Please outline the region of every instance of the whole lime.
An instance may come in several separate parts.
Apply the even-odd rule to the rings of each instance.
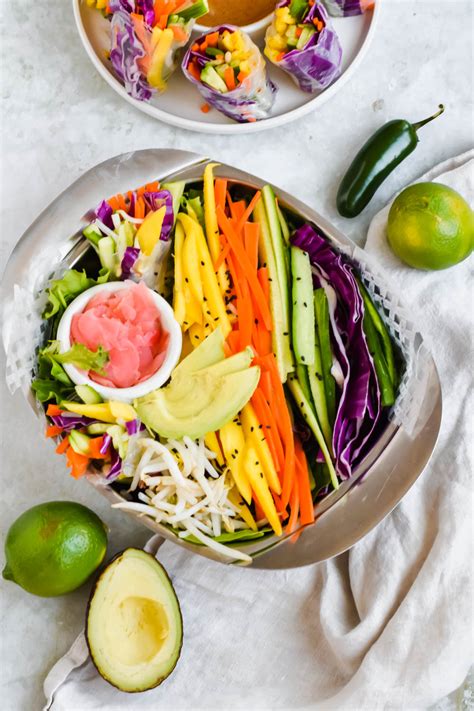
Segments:
[[[77,503],[64,501],[57,501],[38,505],[26,511],[13,523],[8,532],[5,543],[6,565],[3,571],[3,577],[16,583],[29,592],[44,597],[58,596],[71,592],[83,584],[101,563],[105,555],[107,546],[107,534],[105,526],[98,516],[88,508]]]
[[[393,203],[388,216],[387,236],[390,247],[401,260],[410,266],[418,269],[431,270],[445,269],[460,262],[470,255],[474,242],[474,213],[461,195],[449,187],[439,183],[422,182],[410,186],[400,193]]]

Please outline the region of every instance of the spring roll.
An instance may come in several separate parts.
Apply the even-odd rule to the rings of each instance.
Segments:
[[[185,55],[182,66],[185,77],[196,86],[207,103],[230,118],[242,123],[268,118],[275,99],[276,88],[267,75],[265,62],[258,48],[246,34],[236,27],[228,25],[212,29],[198,38]]]
[[[374,0],[322,0],[329,14],[335,17],[339,17],[354,16],[362,14],[368,10],[372,9],[374,5]]]
[[[272,23],[267,30],[265,40],[265,54],[271,62],[289,74],[302,91],[314,93],[328,87],[340,73],[342,54],[342,50],[338,37],[331,24],[324,6],[319,1],[303,0],[280,0],[277,4]]]
[[[123,84],[128,94],[136,99],[147,101],[155,94],[165,90],[169,79],[177,65],[177,52],[188,43],[195,20],[208,12],[208,0],[139,0],[110,0],[108,6],[111,22],[111,44],[110,59],[116,75]]]

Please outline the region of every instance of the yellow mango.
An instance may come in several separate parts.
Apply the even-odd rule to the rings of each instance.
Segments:
[[[182,266],[182,251],[184,240],[184,231],[181,225],[177,224],[175,229],[174,246],[174,276],[173,299],[173,306],[175,318],[181,326],[186,317],[186,304],[184,294],[184,280]]]
[[[211,327],[207,324],[202,324],[194,323],[189,327],[189,331],[188,331],[191,344],[193,349],[200,345],[211,333],[212,331]]]
[[[240,493],[247,503],[251,503],[252,495],[250,483],[242,466],[243,454],[245,447],[245,439],[240,425],[235,421],[231,421],[219,430],[219,436],[225,458],[235,483]]]
[[[229,491],[228,496],[230,502],[239,509],[239,514],[251,530],[256,531],[258,530],[258,528],[254,518],[250,510],[244,502],[239,493],[236,487],[235,487]]]
[[[214,187],[214,179],[213,170],[218,164],[211,163],[206,166],[204,172],[204,210],[206,234],[207,241],[213,263],[216,262],[221,251],[219,236],[219,229],[216,214],[216,207]],[[218,279],[221,292],[223,296],[230,285],[228,277],[226,272],[225,263],[222,263],[218,270]]]
[[[266,480],[270,488],[278,495],[281,493],[281,484],[275,466],[268,444],[265,438],[265,433],[259,422],[252,406],[249,402],[241,412],[240,417],[247,445],[255,447],[265,475]]]
[[[160,238],[163,223],[167,207],[163,206],[156,211],[149,213],[138,229],[136,236],[141,250],[145,256],[150,256]]]
[[[280,35],[284,35],[288,27],[288,24],[284,21],[277,18],[275,20],[275,28],[278,34]]]
[[[268,38],[267,44],[270,48],[282,51],[286,49],[287,45],[286,38],[276,34]]]
[[[199,258],[195,234],[193,231],[186,235],[183,246],[182,261],[184,275],[189,285],[194,296],[200,304],[201,309],[203,309],[203,290],[199,267]]]
[[[163,73],[165,62],[170,52],[174,37],[172,30],[168,28],[162,30],[153,53],[150,67],[147,74],[147,79],[150,85],[162,91],[166,88],[166,82]]]
[[[270,525],[273,529],[276,535],[281,535],[282,531],[281,523],[269,488],[262,470],[262,466],[255,448],[251,446],[246,446],[244,456],[244,466],[246,475],[262,509]]]
[[[194,323],[202,324],[203,320],[203,316],[201,306],[194,296],[188,283],[184,283],[184,288],[185,309],[186,313],[182,327],[184,331],[188,330]]]
[[[129,421],[137,418],[136,412],[132,406],[118,401],[109,401],[109,402],[94,404],[83,404],[72,402],[61,402],[61,408],[79,415],[88,417],[107,423],[114,424],[119,420]]]
[[[221,328],[224,338],[226,338],[232,328],[230,322],[226,309],[226,305],[220,290],[219,285],[204,234],[200,225],[190,217],[184,213],[180,213],[177,218],[183,226],[187,237],[191,234],[195,235],[198,253],[199,265],[199,270],[202,283],[205,301],[205,312],[210,311],[211,314],[213,329],[219,324]],[[206,313],[206,319],[210,316]]]
[[[212,451],[217,455],[216,460],[220,466],[224,466],[225,462],[217,436],[215,432],[211,432],[204,436],[205,446]]]

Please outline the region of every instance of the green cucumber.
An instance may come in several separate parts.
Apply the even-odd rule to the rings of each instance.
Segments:
[[[303,391],[306,398],[311,406],[312,402],[312,398],[308,372],[307,368],[303,365],[299,364],[296,364],[296,371],[295,369],[297,379]]]
[[[100,240],[104,237],[103,236],[99,228],[93,224],[86,227],[83,231],[83,235],[90,241],[95,248],[97,248]]]
[[[93,423],[87,426],[87,430],[88,434],[95,436],[99,435],[106,434],[110,425],[105,423]]]
[[[319,288],[314,293],[315,317],[321,355],[321,359],[324,384],[329,422],[333,425],[335,420],[336,412],[336,384],[331,371],[333,363],[333,356],[331,342],[331,336],[329,314],[329,308],[326,295],[323,288]]]
[[[272,318],[272,348],[275,355],[281,380],[285,382],[289,371],[293,369],[292,358],[289,341],[289,333],[288,328],[285,324],[283,314],[282,295],[279,284],[276,263],[268,221],[263,201],[259,200],[254,209],[254,219],[260,226],[259,255],[260,261],[266,265],[268,269],[270,286],[270,306]]]
[[[110,235],[101,239],[98,244],[98,252],[101,265],[106,269],[114,273],[118,265],[118,261],[116,255],[116,245],[115,241]]]
[[[310,260],[308,254],[298,247],[292,245],[290,249],[292,284],[292,332],[293,348],[297,362],[309,366],[314,365],[315,342],[315,316],[313,292],[313,281]]]
[[[308,25],[305,25],[303,28],[296,47],[299,50],[303,50],[306,45],[310,39],[316,32],[315,28]]]
[[[173,206],[174,222],[176,222],[176,218],[179,211],[180,204],[186,185],[185,181],[174,181],[172,182],[166,183],[161,186],[161,189],[167,191],[171,194],[173,201]]]
[[[308,0],[291,0],[289,8],[289,11],[292,17],[293,17],[298,21],[296,22],[301,22],[303,19],[309,6],[308,4]]]
[[[76,453],[81,454],[87,456],[89,451],[90,441],[90,437],[76,430],[72,430],[69,434],[68,438],[69,442],[72,448]]]
[[[96,404],[104,402],[98,392],[88,385],[84,384],[85,385],[76,385],[75,390],[77,394],[85,404]]]
[[[319,339],[316,338],[314,364],[308,368],[308,378],[316,415],[319,422],[326,442],[330,451],[332,452],[332,430],[329,419],[324,382],[323,372]]]
[[[174,13],[187,22],[192,19],[197,19],[208,13],[209,9],[208,0],[198,0],[189,7],[185,9],[180,12]]]
[[[373,359],[381,395],[382,406],[390,406],[394,404],[395,400],[395,392],[388,368],[382,349],[381,342],[370,313],[368,309],[366,309],[363,320],[363,326],[367,341],[367,345],[370,353]]]
[[[379,334],[382,342],[382,346],[388,371],[393,386],[395,389],[398,383],[398,378],[392,342],[389,332],[363,284],[357,279],[366,310],[369,314],[376,330]]]
[[[279,220],[283,238],[286,244],[289,245],[290,239],[290,231],[285,217],[278,203],[277,202],[276,208]]]
[[[290,374],[287,383],[298,407],[306,422],[312,431],[323,454],[326,463],[328,467],[334,489],[338,488],[339,484],[333,462],[324,437],[316,417],[310,404],[305,396],[303,390],[294,374]]]
[[[207,56],[216,57],[222,57],[226,54],[225,53],[224,51],[216,47],[207,47],[205,52]]]

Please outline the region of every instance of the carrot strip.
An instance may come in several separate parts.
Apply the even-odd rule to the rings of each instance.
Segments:
[[[246,208],[246,204],[244,200],[232,202],[228,192],[228,200],[231,212],[231,216],[235,224],[234,225],[237,234],[241,234],[242,230],[239,227],[239,221],[244,213]]]
[[[148,192],[155,192],[159,190],[160,184],[158,180],[152,182],[145,185],[145,190]]]
[[[206,36],[208,46],[216,46],[219,38],[219,32],[213,32],[215,33],[211,33]]]
[[[285,444],[285,462],[282,486],[282,500],[285,507],[288,504],[291,491],[293,487],[295,478],[295,461],[294,438],[291,420],[282,384],[279,375],[273,353],[265,358],[269,366],[276,408],[278,428]]]
[[[290,499],[290,515],[287,526],[285,530],[286,533],[290,533],[294,531],[298,519],[299,509],[299,496],[298,487],[294,487]]]
[[[86,472],[89,461],[88,457],[78,453],[74,451],[74,449],[70,446],[66,453],[66,459],[68,464],[71,468],[71,476],[76,479],[82,477]]]
[[[174,37],[174,39],[178,41],[179,42],[184,42],[188,39],[188,35],[180,26],[176,25],[171,25],[171,29],[173,33]]]
[[[206,103],[204,103],[200,108],[201,112],[202,112],[205,114],[209,113],[211,109],[210,105]]]
[[[266,518],[265,514],[258,500],[255,495],[255,491],[252,491],[252,496],[255,508],[255,518],[258,523],[261,520]]]
[[[215,192],[216,208],[220,206],[225,211],[226,198],[227,188],[227,180],[222,178],[216,178],[215,181],[214,188]]]
[[[215,270],[218,270],[219,268],[224,262],[227,258],[229,254],[230,250],[230,245],[227,243],[221,251],[218,258],[214,264]]]
[[[45,434],[46,432],[46,437],[49,438],[55,437],[62,433],[63,429],[62,427],[54,425],[51,425],[46,428]]]
[[[240,341],[241,339],[239,330],[235,330],[230,332],[227,338],[226,342],[229,347],[232,354],[238,353],[240,350]]]
[[[295,439],[295,447],[296,469],[300,506],[300,514],[301,524],[304,525],[314,522],[315,518],[308,468],[306,457],[299,439]]]
[[[116,196],[113,197],[108,199],[107,201],[113,212],[116,212],[119,208],[119,202]]]
[[[233,255],[229,252],[227,256],[227,262],[233,283],[234,288],[237,298],[242,298],[241,288],[238,276],[238,272],[235,264]]]
[[[196,62],[190,62],[188,66],[188,70],[191,75],[198,81],[200,81],[200,71]]]
[[[89,444],[89,448],[88,455],[91,459],[107,459],[108,453],[103,454],[99,451],[102,446],[103,442],[103,436],[97,437],[90,440]]]
[[[233,69],[230,66],[225,70],[224,75],[224,80],[228,89],[230,91],[236,88],[235,77]]]
[[[45,413],[49,416],[57,416],[61,415],[63,411],[61,409],[58,405],[50,403]]]
[[[240,233],[242,230],[244,225],[249,219],[255,207],[261,196],[261,192],[257,191],[250,202],[240,219],[238,230]]]
[[[260,423],[264,425],[265,433],[272,455],[275,466],[278,472],[283,472],[285,459],[283,449],[275,420],[271,411],[259,386],[252,397],[252,404]]]
[[[55,450],[57,454],[62,454],[67,450],[70,445],[69,444],[69,439],[67,435],[58,445]]]
[[[261,286],[243,245],[236,234],[230,221],[226,216],[220,204],[217,208],[217,214],[219,225],[226,237],[238,261],[240,266],[244,272],[252,292],[253,292],[265,325],[269,330],[271,327],[271,319],[268,302],[265,301],[265,297]]]
[[[253,322],[254,320],[252,304],[250,297],[250,292],[247,280],[241,278],[240,286],[242,297],[237,299],[237,308],[240,336],[240,346],[242,350],[251,344],[252,338]]]
[[[245,249],[254,268],[256,271],[258,268],[258,250],[259,240],[260,224],[247,222],[244,225],[244,239]]]
[[[134,216],[138,219],[144,219],[145,215],[145,203],[143,198],[139,196],[135,202]]]

